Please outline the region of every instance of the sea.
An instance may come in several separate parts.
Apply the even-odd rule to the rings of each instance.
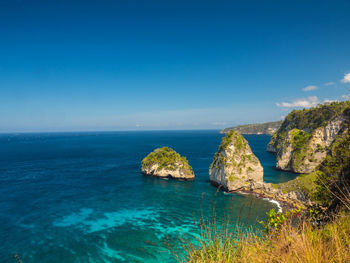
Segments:
[[[266,213],[271,209],[279,209],[275,203],[248,195],[226,193],[218,190],[210,184],[208,170],[223,135],[216,130],[203,130],[199,131],[156,131],[108,132],[33,133],[0,134],[0,262],[17,262],[15,255],[17,254],[22,263],[53,263],[160,262],[177,262],[175,258],[185,256],[182,247],[184,241],[196,240],[201,234],[198,222],[215,219],[219,225],[229,222],[231,230],[238,228],[257,229],[261,226],[257,221],[266,219]],[[142,159],[157,147],[169,146],[187,158],[195,173],[195,181],[178,181],[145,176],[140,173]],[[253,151],[260,160],[264,169],[264,181],[275,183],[283,182],[295,178],[295,174],[274,170],[275,156],[265,150],[270,137],[266,135],[245,135]]]

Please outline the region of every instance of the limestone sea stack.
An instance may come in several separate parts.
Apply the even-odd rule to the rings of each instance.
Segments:
[[[156,149],[145,157],[142,161],[142,166],[141,170],[144,175],[154,176],[164,178],[172,178],[182,180],[193,180],[195,176],[193,172],[192,168],[188,163],[187,159],[179,154],[174,150],[168,147],[163,147]]]
[[[212,184],[219,186],[228,191],[235,191],[240,190],[249,191],[255,188],[256,184],[263,184],[263,169],[257,157],[252,152],[248,143],[242,135],[238,131],[231,130],[223,137],[217,153],[215,154],[214,159],[210,167],[209,172],[210,180]]]
[[[283,204],[287,204],[292,207],[303,206],[308,202],[307,196],[303,190],[295,189],[289,186],[284,187],[283,184],[272,185],[272,184],[263,182],[263,169],[257,157],[252,152],[248,143],[240,133],[232,130],[226,134],[223,138],[209,170],[210,181],[214,185],[220,187],[226,191],[237,191],[252,194],[261,197],[268,198],[272,200],[277,200]]]

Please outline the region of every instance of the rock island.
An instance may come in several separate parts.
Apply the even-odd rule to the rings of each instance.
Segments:
[[[222,140],[217,153],[215,155],[209,170],[210,182],[215,185],[219,185],[229,191],[234,191],[252,188],[254,184],[263,182],[263,169],[257,157],[253,153],[248,143],[242,135],[238,131],[230,130]]]
[[[179,154],[174,150],[168,147],[163,147],[156,149],[145,157],[142,161],[142,166],[141,170],[144,175],[154,176],[164,178],[170,178],[182,180],[193,180],[195,176],[193,172],[192,168],[188,163],[187,159]]]

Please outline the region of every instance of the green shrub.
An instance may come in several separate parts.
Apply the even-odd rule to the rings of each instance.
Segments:
[[[298,208],[287,211],[283,213],[281,212],[277,212],[273,209],[270,210],[267,214],[268,217],[266,221],[260,221],[260,222],[264,227],[266,232],[276,231],[280,229],[285,222],[290,221],[294,218],[300,216],[301,209],[299,206]]]
[[[350,134],[338,136],[331,146],[329,153],[326,157],[324,161],[319,165],[318,170],[319,168],[317,179],[316,181],[317,189],[313,196],[313,198],[322,204],[327,206],[331,203],[337,203],[341,202],[340,198],[347,192],[344,190],[350,183]]]

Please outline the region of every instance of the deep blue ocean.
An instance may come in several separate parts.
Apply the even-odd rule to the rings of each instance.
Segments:
[[[122,262],[175,262],[173,255],[170,251],[178,246],[180,236],[192,237],[198,234],[198,229],[193,222],[201,217],[211,217],[214,206],[218,218],[229,218],[229,222],[236,222],[245,226],[258,227],[257,219],[265,219],[267,211],[277,206],[273,203],[247,195],[219,193],[209,182],[208,169],[223,136],[217,131],[155,131],[150,132],[115,132],[67,133],[0,134],[0,262],[16,262],[13,254],[18,253],[23,263]],[[185,182],[161,179],[144,176],[140,173],[141,160],[151,151],[161,146],[170,146],[182,155],[186,156],[195,173],[196,179],[191,182]],[[264,167],[264,181],[269,182],[282,182],[294,178],[294,174],[274,170],[275,156],[266,152],[266,145],[271,137],[263,135],[246,135],[245,137]]]

